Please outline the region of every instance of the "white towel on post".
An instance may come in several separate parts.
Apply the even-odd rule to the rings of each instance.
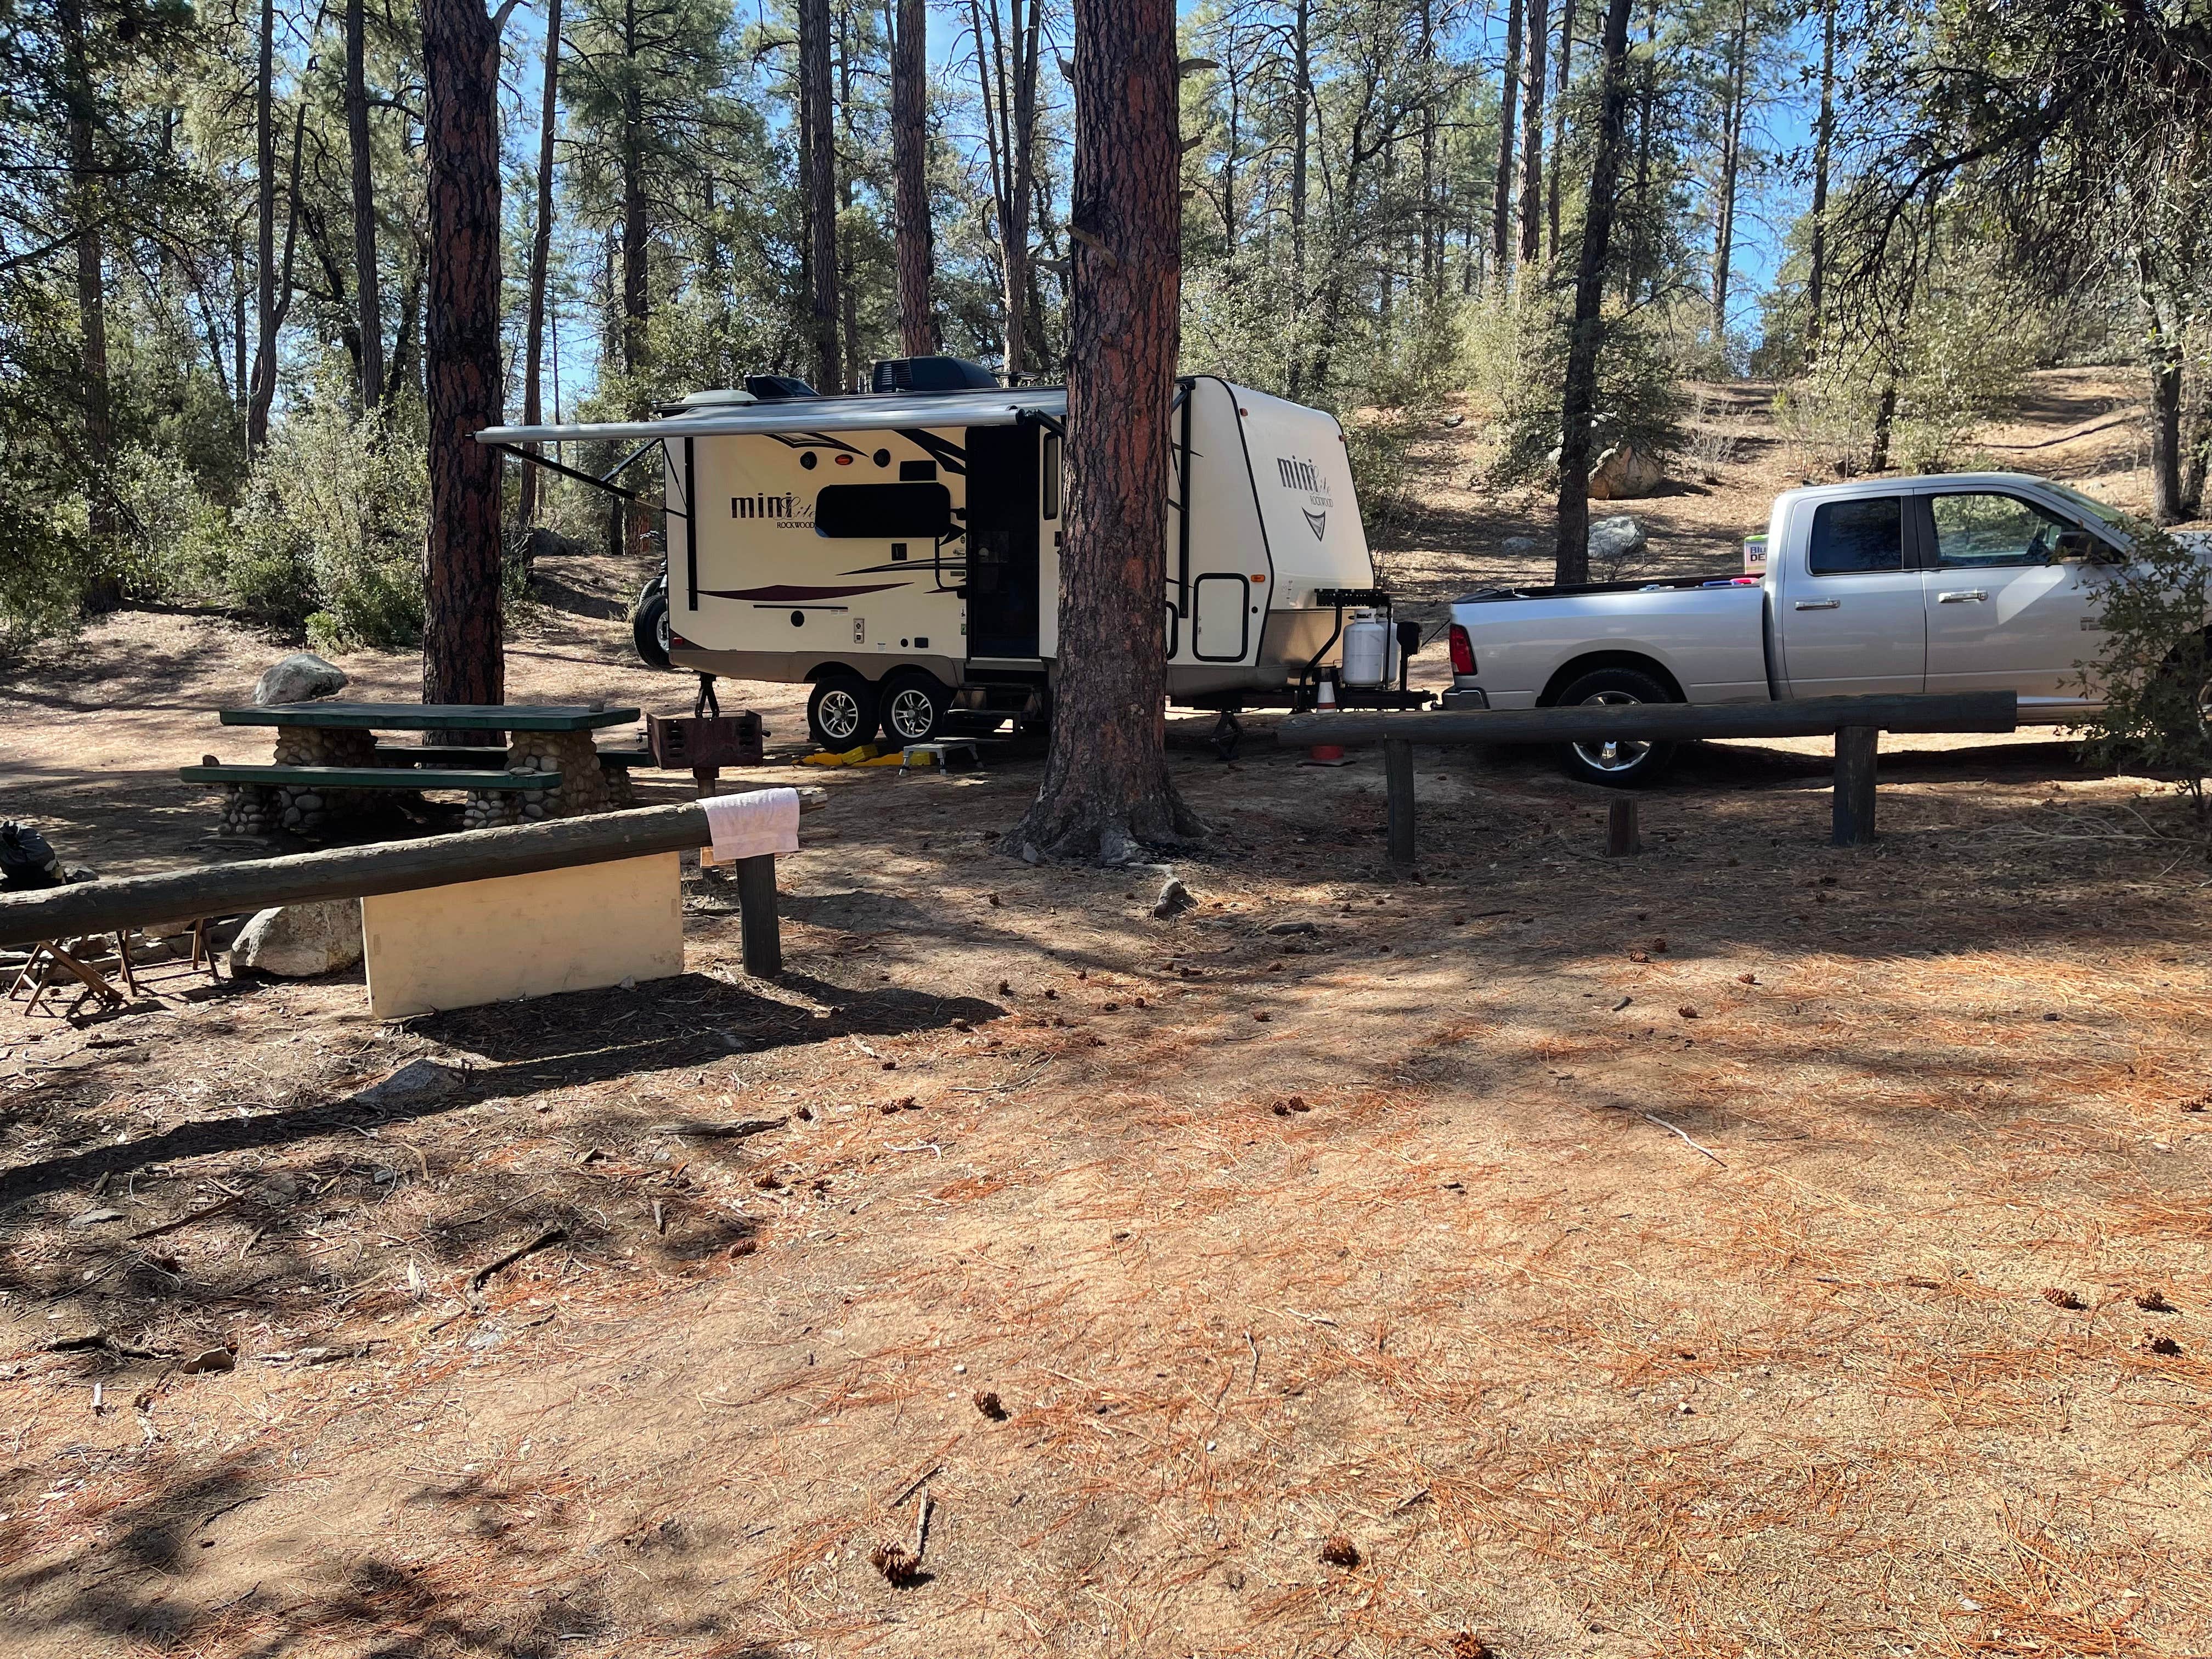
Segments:
[[[781,787],[703,798],[700,803],[706,813],[712,841],[714,861],[732,861],[760,856],[793,854],[799,850],[799,797],[795,788]]]

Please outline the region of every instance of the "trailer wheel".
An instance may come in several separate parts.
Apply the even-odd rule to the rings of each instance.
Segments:
[[[806,711],[810,734],[821,749],[841,754],[872,740],[879,722],[877,690],[856,676],[840,675],[818,681],[810,696]]]
[[[942,733],[951,704],[951,692],[933,676],[918,671],[890,676],[881,691],[881,719],[884,733],[892,743],[900,744],[927,742]]]
[[[1672,764],[1676,745],[1667,743],[1620,743],[1565,744],[1559,751],[1563,770],[1571,778],[1610,788],[1644,787],[1657,782]],[[1556,706],[1595,705],[1620,706],[1677,702],[1656,678],[1632,668],[1601,668],[1582,676],[1564,689]]]
[[[672,628],[670,614],[669,597],[663,579],[656,578],[641,594],[632,616],[635,649],[641,660],[650,667],[670,669]]]

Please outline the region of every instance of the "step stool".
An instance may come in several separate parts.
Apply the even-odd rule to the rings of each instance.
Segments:
[[[980,769],[981,763],[979,744],[973,739],[945,739],[903,745],[899,771],[902,777],[911,767],[926,764],[933,765],[945,771]]]

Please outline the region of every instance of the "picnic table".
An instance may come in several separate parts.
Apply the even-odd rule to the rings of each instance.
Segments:
[[[599,748],[592,732],[639,720],[639,708],[550,705],[466,705],[325,700],[222,709],[218,717],[223,726],[276,727],[274,759],[267,764],[224,764],[212,756],[179,773],[184,780],[226,791],[226,827],[252,833],[311,833],[336,817],[370,810],[392,791],[459,790],[465,793],[465,827],[476,828],[569,817],[635,805],[628,769],[650,761],[644,750]],[[474,743],[380,744],[378,732],[506,735],[504,748]]]

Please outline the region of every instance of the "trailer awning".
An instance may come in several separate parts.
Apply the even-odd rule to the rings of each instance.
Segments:
[[[491,427],[474,434],[477,442],[501,446],[603,441],[634,442],[708,435],[795,434],[1014,425],[1025,416],[1065,420],[1067,398],[1064,388],[1035,387],[927,394],[856,395],[772,401],[731,406],[713,406],[643,421]]]

